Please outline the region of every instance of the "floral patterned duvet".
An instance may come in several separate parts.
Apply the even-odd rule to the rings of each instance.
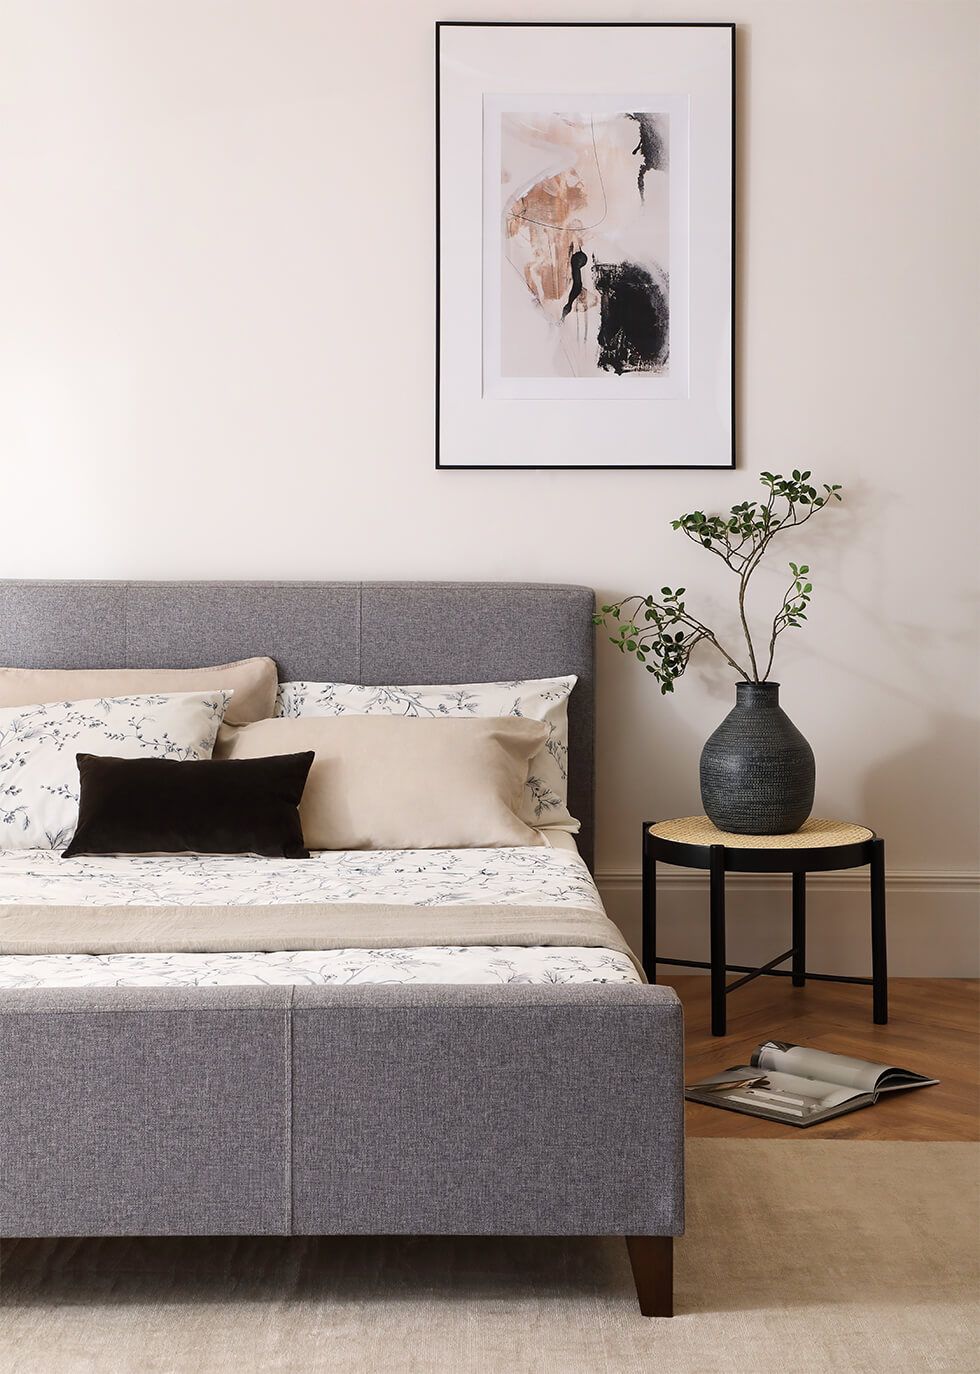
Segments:
[[[603,910],[589,871],[578,854],[550,848],[320,852],[306,862],[246,857],[189,856],[78,858],[64,861],[55,850],[0,851],[0,905],[54,906],[255,905],[356,902],[439,907],[473,904],[516,906],[531,904]],[[229,953],[188,953],[0,955],[0,989],[51,986],[210,986],[226,984],[456,983],[460,984],[638,982],[637,971],[625,953],[599,948],[440,945],[397,949],[340,949]]]

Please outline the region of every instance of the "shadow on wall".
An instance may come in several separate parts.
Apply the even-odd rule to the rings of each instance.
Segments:
[[[873,655],[851,662],[822,653],[819,660],[871,690],[861,695],[884,703],[890,700],[912,708],[918,734],[918,740],[859,771],[862,814],[869,825],[887,827],[886,837],[903,857],[903,867],[915,867],[928,852],[930,865],[963,864],[963,855],[971,855],[974,870],[980,863],[980,777],[976,766],[980,751],[980,709],[969,715],[956,707],[964,695],[962,676],[947,665],[969,663],[976,690],[976,665],[972,656],[980,605],[975,594],[963,587],[953,588],[945,602],[957,612],[958,628],[896,618],[885,588],[869,597],[866,582],[849,579],[837,567],[834,590],[866,624],[865,643],[884,638],[895,672],[882,674],[880,658]],[[865,550],[877,563],[876,576],[887,589],[888,551],[869,548]],[[868,498],[867,488],[858,488],[857,515]],[[876,491],[873,499],[880,504],[890,496]],[[853,585],[864,589],[860,595],[851,590]],[[980,691],[972,695],[980,706]]]
[[[678,697],[661,698],[655,682],[634,661],[626,661],[606,642],[600,630],[596,656],[597,699],[604,704],[597,721],[597,849],[603,869],[639,870],[641,821],[701,812],[697,762],[704,739],[697,722],[680,708]]]
[[[928,855],[929,866],[962,863],[962,855],[977,852],[980,785],[975,764],[970,771],[970,794],[962,796],[964,759],[976,760],[980,754],[980,728],[976,719],[949,711],[922,716],[927,733],[916,743],[871,767],[866,773],[862,791],[864,805],[862,813],[874,827],[876,818],[888,817],[888,827],[884,835],[890,853],[902,853],[904,867],[916,868],[921,861],[923,816],[933,807],[942,810],[943,824],[938,836],[943,851]],[[955,777],[960,793],[958,806],[942,806],[941,790]],[[896,805],[896,798],[904,798],[903,805]]]

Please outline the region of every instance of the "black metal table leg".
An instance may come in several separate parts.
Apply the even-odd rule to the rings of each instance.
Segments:
[[[726,1006],[726,941],[725,918],[725,848],[721,845],[711,845],[710,850],[710,914],[711,1006],[712,1036],[725,1036],[727,1027]]]
[[[884,840],[876,837],[872,842],[872,850],[870,864],[872,970],[873,992],[873,1020],[875,1024],[887,1024],[888,1020],[885,871]]]
[[[806,872],[794,872],[792,876],[792,944],[793,948],[792,967],[792,986],[797,987],[805,987],[806,953]]]
[[[642,958],[643,967],[649,982],[654,985],[657,981],[656,883],[656,861],[649,832],[649,823],[645,822],[643,829],[642,868]]]

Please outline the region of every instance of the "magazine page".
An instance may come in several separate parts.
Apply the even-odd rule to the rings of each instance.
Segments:
[[[758,1068],[788,1073],[870,1093],[875,1092],[879,1079],[889,1072],[890,1066],[795,1045],[789,1042],[771,1040],[760,1046],[752,1055],[752,1065]]]
[[[887,1069],[878,1082],[876,1089],[878,1093],[898,1091],[912,1087],[916,1087],[937,1085],[940,1081],[911,1071],[895,1067]]]
[[[786,1121],[792,1124],[806,1124],[807,1120],[848,1103],[867,1098],[868,1094],[859,1089],[775,1071],[760,1076],[748,1066],[739,1066],[692,1085],[687,1090],[689,1095],[697,1094],[700,1100],[719,1105],[729,1103],[743,1109],[751,1109],[772,1119]]]

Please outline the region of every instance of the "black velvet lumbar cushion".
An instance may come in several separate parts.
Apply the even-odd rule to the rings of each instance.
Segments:
[[[80,780],[79,820],[73,839],[62,855],[167,853],[254,854],[266,857],[308,858],[298,808],[315,752],[306,752],[247,760],[180,761],[152,758],[125,759],[81,753],[77,755]]]

